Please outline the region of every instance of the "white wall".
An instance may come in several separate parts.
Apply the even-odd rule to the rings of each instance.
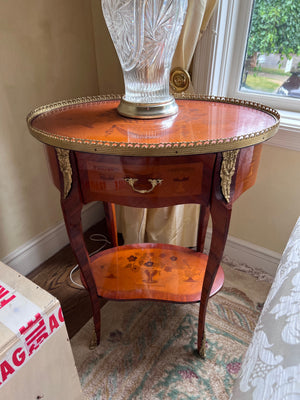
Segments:
[[[102,94],[120,94],[124,93],[124,86],[121,66],[111,39],[103,16],[100,0],[91,0],[94,29],[95,50],[96,56],[99,91]]]
[[[42,145],[30,136],[26,124],[26,115],[35,107],[62,99],[98,94],[98,84],[90,2],[85,0],[10,0],[1,2],[0,21],[0,178],[0,259],[38,235],[54,226],[62,220],[58,192],[52,185]]]
[[[290,234],[300,214],[300,155],[299,151],[293,151],[265,144],[264,143],[256,184],[241,196],[234,205],[232,215],[230,230],[229,234],[235,237],[276,252],[281,254],[284,249]]]

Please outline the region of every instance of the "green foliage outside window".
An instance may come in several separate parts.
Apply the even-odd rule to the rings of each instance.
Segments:
[[[254,5],[252,19],[247,51],[247,56],[250,58],[258,53],[263,54],[280,54],[282,58],[285,55],[288,59],[293,55],[300,55],[300,0],[256,0]]]

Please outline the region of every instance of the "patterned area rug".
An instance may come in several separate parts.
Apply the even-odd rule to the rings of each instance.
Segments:
[[[270,287],[269,283],[259,281],[245,273],[237,271],[224,265],[225,283],[221,291],[210,299],[206,323],[206,333],[207,339],[205,360],[200,359],[195,352],[197,337],[198,304],[180,304],[149,302],[108,302],[102,310],[102,336],[100,345],[92,351],[88,348],[92,336],[93,326],[91,319],[71,341],[73,351],[83,391],[87,399],[118,400],[152,400],[161,399],[196,400],[200,399],[211,400],[222,400],[228,399],[247,347],[249,343],[261,309]]]

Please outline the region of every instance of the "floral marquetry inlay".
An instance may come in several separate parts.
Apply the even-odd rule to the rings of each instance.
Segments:
[[[207,260],[207,256],[189,249],[179,247],[170,245],[150,244],[130,245],[107,250],[101,253],[99,257],[92,261],[92,269],[96,282],[102,282],[102,286],[98,288],[98,295],[103,297],[119,299],[125,298],[134,299],[140,298],[145,299],[149,298],[154,299],[170,301],[199,301],[201,296],[202,284]],[[221,282],[219,278],[223,276],[223,273],[220,269],[214,290]]]

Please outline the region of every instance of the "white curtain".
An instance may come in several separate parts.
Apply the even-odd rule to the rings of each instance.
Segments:
[[[118,231],[122,233],[124,238],[125,244],[137,243],[141,242],[166,243],[188,247],[192,247],[196,245],[197,228],[197,223],[199,215],[200,205],[180,205],[155,209],[148,209],[134,208],[122,206],[117,208],[117,219]],[[218,0],[189,0],[186,18],[178,43],[173,60],[172,68],[180,67],[186,70],[189,70],[197,43],[207,26]],[[193,92],[191,84],[187,91]]]

